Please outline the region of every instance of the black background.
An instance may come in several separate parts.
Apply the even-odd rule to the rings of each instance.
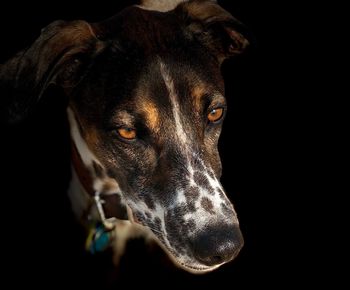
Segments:
[[[44,286],[50,289],[54,286],[88,288],[105,289],[104,285],[110,283],[115,290],[120,283],[164,288],[168,285],[187,287],[228,284],[231,289],[248,289],[252,286],[284,288],[301,280],[307,273],[308,262],[297,255],[302,240],[298,220],[301,210],[296,208],[295,193],[300,192],[299,181],[304,178],[305,170],[300,163],[300,139],[296,139],[290,116],[294,108],[293,85],[285,82],[290,76],[285,67],[294,60],[284,49],[286,44],[285,40],[292,37],[286,27],[289,6],[269,5],[260,1],[225,1],[218,2],[245,24],[255,36],[255,44],[241,57],[227,61],[223,66],[229,109],[220,143],[220,149],[223,166],[223,184],[234,203],[245,239],[245,247],[235,261],[207,275],[195,276],[173,268],[157,249],[145,249],[140,241],[132,242],[118,274],[113,273],[104,256],[91,258],[80,250],[81,237],[80,229],[74,222],[66,195],[70,173],[69,156],[69,139],[64,111],[65,101],[55,98],[43,101],[37,113],[23,124],[4,128],[1,147],[3,173],[1,183],[3,187],[2,193],[3,252],[1,260],[6,270],[4,275],[9,277],[13,286],[18,284]],[[3,62],[21,49],[31,44],[40,33],[40,29],[57,19],[82,19],[92,22],[108,18],[133,1],[109,1],[79,2],[62,0],[44,3],[8,3],[2,6],[0,62]]]

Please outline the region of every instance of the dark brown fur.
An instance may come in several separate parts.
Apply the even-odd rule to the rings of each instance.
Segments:
[[[5,96],[5,116],[11,122],[20,121],[31,112],[50,86],[59,87],[67,98],[82,137],[88,148],[102,165],[93,164],[95,175],[100,178],[107,176],[118,184],[138,223],[151,229],[161,242],[168,239],[172,249],[168,249],[176,258],[184,256],[208,266],[232,259],[238,252],[243,242],[237,225],[233,208],[220,187],[213,188],[221,174],[221,164],[217,148],[223,118],[215,123],[208,122],[207,117],[211,110],[219,107],[225,111],[224,86],[219,67],[224,59],[239,53],[245,48],[248,42],[240,31],[242,25],[213,1],[193,0],[178,5],[175,9],[165,13],[144,10],[138,7],[129,7],[110,19],[97,23],[90,24],[84,21],[56,21],[44,29],[41,35],[30,48],[21,52],[0,67],[0,93]],[[214,206],[210,198],[220,196],[225,214],[214,219],[210,225],[203,225],[196,231],[192,224],[197,222],[196,217],[187,220],[186,215],[200,210],[195,203],[200,194],[207,196],[201,199],[201,207],[211,215],[215,214]],[[231,247],[221,247],[226,253],[217,253],[219,247],[212,243],[203,243],[203,239],[212,232],[217,234],[216,242],[228,243]],[[133,140],[127,140],[118,133],[118,129],[126,127],[136,130],[138,136]],[[179,135],[179,122],[175,116],[174,109],[181,117],[182,134],[186,137],[186,145]],[[162,217],[151,215],[157,205],[165,211]],[[187,202],[177,202],[183,192]],[[161,222],[165,223],[168,236],[163,233]],[[147,210],[138,208],[137,204],[146,204]],[[223,224],[227,232],[216,230]],[[192,188],[191,181],[198,187]],[[176,98],[177,106],[173,105]]]

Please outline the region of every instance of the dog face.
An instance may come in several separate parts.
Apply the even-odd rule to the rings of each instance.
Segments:
[[[236,214],[220,183],[221,165],[217,144],[226,110],[223,81],[220,72],[220,64],[227,57],[238,53],[246,46],[246,39],[237,31],[238,23],[214,1],[198,1],[179,4],[174,10],[163,13],[150,11],[137,7],[128,8],[110,20],[94,25],[78,22],[74,24],[55,23],[46,33],[51,42],[58,31],[67,30],[58,39],[74,37],[74,42],[82,44],[74,51],[66,52],[54,66],[52,78],[46,82],[59,84],[69,96],[69,110],[73,140],[85,164],[104,187],[117,188],[129,210],[131,220],[149,229],[156,236],[160,244],[181,267],[193,272],[210,271],[231,260],[237,255],[243,244]],[[36,44],[46,51],[48,44],[42,47],[41,40]]]
[[[89,98],[98,99],[100,104],[105,104],[99,112],[94,101],[85,106],[86,96],[76,103],[70,104],[81,129],[81,134],[98,162],[104,169],[109,178],[116,180],[127,203],[131,209],[135,221],[149,228],[181,264],[195,270],[206,270],[233,258],[241,247],[242,241],[235,212],[220,183],[221,167],[217,144],[226,108],[226,104],[218,69],[210,69],[209,60],[195,54],[188,64],[178,56],[172,56],[152,58],[141,65],[133,57],[128,66],[135,66],[134,71],[139,70],[135,79],[134,87],[125,94],[116,87],[108,88],[105,92],[97,91],[98,95],[89,94]],[[93,76],[82,83],[80,97],[90,85],[96,86],[95,69]],[[108,77],[108,83],[117,83],[123,76],[117,77],[118,69]],[[106,62],[100,65],[103,69],[109,65],[115,68],[115,64],[107,57]]]

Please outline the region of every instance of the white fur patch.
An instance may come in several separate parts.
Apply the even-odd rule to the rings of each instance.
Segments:
[[[189,0],[142,0],[141,3],[142,4],[137,6],[143,9],[155,11],[164,12],[172,10],[176,8],[179,4],[183,2],[187,2]]]
[[[160,62],[160,71],[166,86],[168,90],[170,99],[172,106],[173,115],[175,120],[176,135],[177,135],[179,140],[183,145],[187,144],[187,138],[186,134],[182,125],[182,122],[180,118],[180,110],[177,93],[176,94],[173,80],[170,75],[164,63]]]
[[[92,166],[92,162],[94,161],[101,166],[102,166],[93,153],[91,152],[86,143],[82,137],[80,133],[78,125],[73,112],[68,106],[67,113],[70,126],[71,136],[76,147],[84,164],[89,168]]]
[[[225,221],[228,223],[233,223],[238,224],[238,220],[232,204],[225,195],[219,193],[224,191],[221,184],[217,179],[212,169],[207,167],[201,159],[196,154],[192,154],[193,158],[195,158],[197,163],[199,163],[205,169],[201,171],[196,171],[191,164],[188,164],[187,169],[189,173],[188,179],[190,187],[194,187],[198,189],[199,195],[196,199],[195,206],[195,212],[190,212],[184,216],[184,221],[195,220],[195,227],[191,230],[193,235],[198,231],[206,227],[211,223],[215,223],[219,221]],[[210,193],[208,189],[203,187],[194,180],[194,174],[197,172],[204,176],[213,190]],[[182,203],[186,203],[187,199],[184,193],[188,187],[177,191],[176,203],[174,207]],[[212,210],[215,214],[214,216],[204,209],[201,203],[203,198],[210,201],[213,207]],[[233,215],[228,219],[223,211],[222,206],[223,203],[231,207]]]

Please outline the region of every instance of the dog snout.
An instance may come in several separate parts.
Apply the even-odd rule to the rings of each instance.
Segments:
[[[197,236],[193,242],[194,249],[194,255],[197,260],[204,264],[208,266],[212,266],[221,264],[229,261],[236,257],[243,246],[244,242],[243,237],[238,225],[229,225],[223,226],[218,224],[217,226],[209,228],[202,232]]]

